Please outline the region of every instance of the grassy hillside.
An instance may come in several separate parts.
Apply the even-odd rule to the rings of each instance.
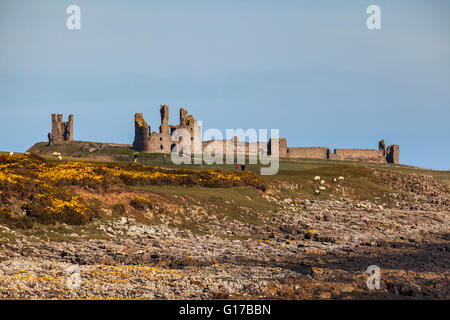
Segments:
[[[25,154],[0,153],[0,284],[2,297],[51,298],[146,297],[143,293],[156,292],[155,298],[215,298],[266,297],[271,299],[328,298],[374,298],[373,291],[368,291],[362,270],[373,264],[383,266],[383,290],[377,297],[444,297],[448,285],[447,266],[450,189],[450,172],[426,170],[402,165],[360,163],[356,162],[298,159],[281,159],[279,173],[273,176],[260,176],[258,165],[248,165],[245,172],[236,172],[233,165],[175,165],[169,160],[164,167],[162,154],[139,154],[139,163],[134,163],[131,146],[85,142],[65,142],[54,146],[38,143]],[[68,263],[79,264],[84,278],[82,287],[77,291],[67,290],[65,271]],[[153,278],[143,282],[142,271],[149,268]],[[168,271],[183,274],[182,278],[163,278]],[[62,159],[52,156],[53,152],[62,153]],[[59,284],[56,279],[65,277]],[[323,183],[316,181],[318,175]]]
[[[440,171],[423,169],[411,166],[403,165],[368,163],[352,161],[308,159],[292,159],[282,158],[280,161],[280,169],[277,175],[264,177],[269,180],[282,180],[294,183],[300,183],[305,181],[304,177],[308,177],[321,174],[325,177],[332,178],[333,176],[346,174],[354,170],[359,171],[354,167],[361,167],[393,171],[401,173],[427,175],[434,177],[439,183],[450,186],[450,171]],[[87,160],[95,162],[120,162],[129,163],[133,161],[133,155],[136,151],[132,149],[130,145],[121,145],[121,148],[111,148],[100,143],[77,141],[72,141],[68,142],[62,142],[50,147],[44,142],[38,143],[31,147],[28,151],[47,158],[52,158],[52,152],[60,152],[66,160]],[[167,167],[178,167],[203,170],[204,169],[219,169],[227,171],[235,171],[234,165],[221,164],[205,165],[185,165],[177,166],[172,163],[168,157]],[[146,165],[159,166],[163,166],[163,154],[154,153],[156,154],[139,153],[138,162]],[[96,146],[98,150],[90,152],[81,150],[83,145],[87,145]],[[256,172],[260,172],[260,165],[254,165],[248,164],[246,169]]]
[[[162,154],[139,154],[139,164],[133,162],[133,151],[130,147],[86,142],[64,142],[54,146],[38,143],[29,149],[30,155],[0,153],[0,223],[19,229],[39,228],[55,225],[58,230],[58,223],[85,224],[113,217],[130,216],[144,224],[169,224],[181,229],[185,228],[199,234],[204,234],[210,217],[222,221],[258,227],[271,225],[271,216],[277,204],[284,199],[333,200],[338,201],[346,200],[369,201],[378,205],[390,205],[399,196],[405,199],[411,191],[420,193],[424,188],[449,192],[450,172],[426,170],[402,165],[360,163],[356,162],[301,159],[281,159],[279,174],[271,176],[259,176],[260,165],[248,165],[246,172],[236,172],[234,165],[174,165],[168,156],[168,164],[164,167]],[[314,176],[320,176],[324,183],[325,190],[315,193],[319,186]],[[63,159],[59,161],[52,152],[61,152]],[[344,181],[332,182],[338,176],[344,176]],[[87,144],[91,151],[83,151]],[[434,178],[442,184],[437,185]]]
[[[0,154],[0,220],[9,220],[11,225],[24,227],[28,227],[35,222],[50,224],[57,222],[76,224],[83,224],[101,216],[100,209],[109,209],[111,202],[105,195],[113,193],[133,193],[133,197],[127,200],[126,204],[139,210],[154,209],[161,206],[153,200],[142,196],[138,191],[134,193],[129,189],[157,186],[212,188],[229,188],[241,186],[249,186],[258,190],[265,190],[264,185],[253,172],[235,172],[229,173],[218,170],[209,170],[197,171],[179,168],[164,168],[132,163],[126,164],[118,162],[105,164],[82,161],[73,161],[47,160],[34,154],[25,155],[17,154]],[[122,199],[115,204],[124,206]],[[105,196],[101,198],[96,198],[96,194]],[[91,202],[98,199],[98,203]],[[117,211],[118,207],[111,210]]]

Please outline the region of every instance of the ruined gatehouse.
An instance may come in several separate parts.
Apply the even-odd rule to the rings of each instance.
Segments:
[[[169,107],[166,105],[161,105],[160,110],[161,124],[158,132],[151,131],[151,127],[145,121],[142,113],[135,113],[135,136],[133,144],[134,149],[141,152],[154,153],[169,153],[173,151],[181,141],[174,142],[172,136],[176,131],[178,129],[185,129],[190,133],[192,144],[195,138],[201,139],[199,125],[192,115],[188,115],[188,112],[184,109],[180,107],[179,116],[179,125],[169,125]]]

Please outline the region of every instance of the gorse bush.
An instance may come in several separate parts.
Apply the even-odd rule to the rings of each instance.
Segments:
[[[47,161],[37,156],[13,155],[0,154],[0,207],[5,208],[17,216],[25,216],[33,220],[46,224],[60,222],[72,224],[82,224],[90,221],[98,215],[98,208],[94,208],[72,192],[69,187],[74,186],[101,193],[106,191],[113,186],[122,185],[163,185],[186,186],[200,186],[214,188],[224,188],[236,186],[251,186],[264,190],[264,185],[259,179],[257,175],[251,172],[244,172],[230,173],[211,170],[201,171],[161,168],[136,164],[123,165],[115,164],[100,164],[85,162],[61,162]],[[150,202],[137,198],[130,204],[134,207],[151,208]]]
[[[7,208],[2,207],[4,208],[0,208],[0,224],[5,225],[5,226],[17,229],[28,229],[32,228],[33,224],[32,219],[26,216],[19,217],[12,215],[11,211]]]
[[[134,208],[138,210],[143,210],[152,209],[156,206],[155,205],[151,200],[141,197],[136,197],[130,201],[130,205]]]

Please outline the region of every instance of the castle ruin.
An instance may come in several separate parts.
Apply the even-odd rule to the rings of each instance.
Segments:
[[[286,149],[287,158],[323,159],[336,160],[345,160],[365,162],[384,163],[390,163],[399,164],[399,145],[391,145],[386,147],[384,140],[380,140],[378,149],[336,149],[332,152],[328,147],[292,147]]]
[[[135,136],[133,144],[134,149],[141,152],[154,153],[169,153],[176,150],[177,145],[181,143],[181,140],[177,142],[172,141],[172,136],[176,131],[178,129],[184,129],[190,132],[191,138],[191,149],[193,149],[192,145],[196,137],[201,140],[200,133],[200,129],[196,120],[184,109],[180,107],[180,119],[179,125],[169,125],[168,121],[169,119],[169,107],[166,105],[161,105],[160,109],[161,123],[159,128],[159,132],[152,132],[150,127],[144,119],[142,113],[135,113]]]
[[[63,114],[51,114],[52,127],[52,131],[48,135],[48,144],[53,145],[58,142],[63,141],[73,141],[73,114],[69,115],[68,121],[66,122],[63,121]]]
[[[133,148],[138,151],[152,153],[169,153],[175,150],[178,144],[172,141],[172,136],[176,129],[183,128],[189,130],[191,136],[191,140],[200,139],[202,151],[206,149],[215,150],[222,149],[223,154],[234,154],[257,155],[262,153],[269,155],[277,154],[283,158],[325,159],[334,160],[345,160],[365,162],[386,163],[399,163],[399,145],[393,145],[386,147],[384,140],[379,141],[378,149],[336,149],[332,152],[328,147],[288,147],[286,138],[269,139],[269,142],[251,142],[239,141],[237,137],[234,137],[229,140],[218,140],[202,141],[199,135],[201,134],[197,122],[191,115],[187,115],[187,111],[180,107],[180,124],[176,126],[168,125],[168,105],[162,105],[160,109],[161,119],[161,125],[159,128],[159,133],[151,132],[150,128],[143,118],[142,113],[135,113],[135,136]],[[188,153],[193,153],[193,143]],[[273,150],[274,146],[277,146],[278,150]]]
[[[271,155],[278,155],[283,158],[323,159],[383,163],[399,164],[399,145],[386,145],[384,140],[379,141],[377,149],[336,149],[332,152],[328,147],[288,147],[286,138],[273,138],[266,142],[253,142],[239,141],[237,137],[226,140],[216,140],[202,141],[201,129],[197,120],[184,109],[179,109],[179,125],[169,125],[169,107],[161,104],[160,111],[161,124],[158,132],[152,132],[150,127],[145,121],[142,113],[136,113],[134,118],[135,126],[135,138],[132,146],[134,150],[147,153],[164,153],[168,154],[173,151],[194,154],[210,150],[221,150],[224,155],[240,155],[255,156],[260,154]],[[63,122],[62,114],[52,114],[52,132],[48,134],[49,146],[61,141],[73,141],[73,115],[70,115],[67,122]],[[178,128],[189,131],[191,142],[183,141],[183,136],[176,137]],[[199,145],[199,150],[194,149]]]

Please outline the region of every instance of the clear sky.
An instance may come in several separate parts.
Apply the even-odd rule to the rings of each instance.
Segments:
[[[389,144],[400,144],[400,163],[435,169],[450,169],[450,1],[446,0],[350,0],[268,1],[262,0],[216,1],[60,0],[0,0],[0,151],[24,151],[37,141],[45,141],[51,128],[50,113],[75,114],[75,140],[131,143],[134,136],[133,113],[141,111],[154,132],[158,130],[160,104],[170,105],[170,124],[178,123],[178,108],[182,106],[204,123],[204,128],[279,128],[281,136],[287,138],[288,146],[323,146],[331,148],[376,148],[381,137]],[[380,5],[382,30],[369,31],[366,26],[366,8],[373,4]],[[81,7],[81,30],[68,30],[66,9],[71,3]]]

